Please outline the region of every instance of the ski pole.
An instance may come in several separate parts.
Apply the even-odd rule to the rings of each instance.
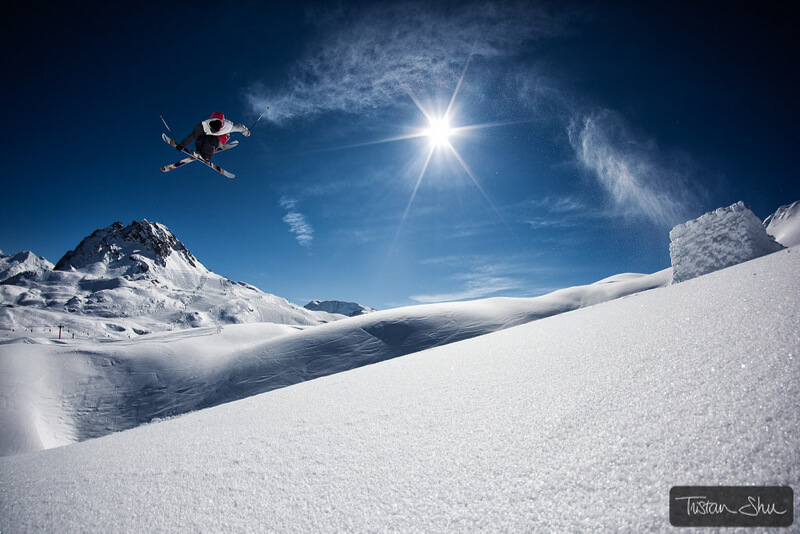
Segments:
[[[267,105],[267,107],[249,129],[252,130],[255,126],[261,119],[270,108]]]
[[[172,138],[175,139],[175,136],[166,122],[162,114],[161,119],[169,133]]]

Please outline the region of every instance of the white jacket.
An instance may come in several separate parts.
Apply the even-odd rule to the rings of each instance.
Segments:
[[[210,135],[220,136],[232,133],[233,132],[244,132],[248,130],[248,128],[242,124],[233,122],[225,118],[222,128],[216,132],[213,132],[210,127],[210,122],[217,119],[209,119],[201,122],[205,134]]]

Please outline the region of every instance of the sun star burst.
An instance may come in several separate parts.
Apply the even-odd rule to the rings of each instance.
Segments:
[[[437,119],[431,119],[429,127],[424,132],[428,137],[432,145],[435,147],[445,146],[449,142],[449,138],[453,131],[449,124],[449,121],[445,118],[441,118]]]

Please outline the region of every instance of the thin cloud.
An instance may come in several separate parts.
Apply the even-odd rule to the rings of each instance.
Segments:
[[[490,67],[515,58],[541,39],[568,34],[571,14],[554,17],[529,2],[471,3],[452,10],[421,1],[329,9],[323,7],[309,16],[317,34],[307,52],[295,63],[282,86],[252,85],[247,97],[255,111],[271,106],[267,119],[279,123],[333,113],[362,114],[409,103],[410,94],[436,93],[438,89],[451,90],[468,60]],[[606,110],[583,112],[583,95],[564,87],[534,64],[528,64],[505,77],[516,101],[565,130],[576,161],[593,175],[611,199],[612,214],[644,219],[661,226],[670,226],[687,219],[699,203],[695,190],[689,187],[686,162],[666,156],[652,141],[633,131],[617,112]],[[527,221],[532,227],[553,226],[553,221],[536,218]],[[469,80],[475,91],[483,81],[479,77]]]
[[[408,99],[408,91],[443,84],[450,88],[459,76],[468,57],[499,58],[514,55],[530,42],[561,32],[561,23],[528,2],[498,4],[478,2],[450,10],[419,1],[320,11],[311,16],[318,29],[318,37],[305,56],[295,66],[283,88],[252,87],[248,98],[255,110],[270,105],[269,119],[280,123],[296,117],[308,117],[327,112],[358,113],[396,104]]]
[[[459,279],[464,281],[464,288],[460,291],[449,293],[422,295],[417,295],[409,297],[414,301],[420,303],[432,303],[485,298],[502,292],[521,289],[521,282],[510,277],[498,276],[493,276],[487,273],[475,272],[457,275],[453,278]]]
[[[645,218],[658,225],[671,226],[685,220],[692,207],[697,204],[696,195],[688,188],[685,171],[681,170],[682,163],[675,160],[669,161],[653,142],[634,135],[621,117],[615,112],[604,110],[573,120],[568,129],[569,138],[578,161],[596,176],[616,207],[625,215]]]
[[[562,229],[579,228],[590,222],[596,222],[609,217],[608,213],[600,210],[571,195],[563,196],[549,195],[542,198],[529,199],[524,202],[516,209],[523,212],[520,220],[534,230],[553,228]]]
[[[524,208],[544,209],[551,213],[568,213],[585,212],[589,209],[584,202],[573,196],[569,195],[565,196],[549,195],[542,198],[530,199],[524,202]]]
[[[282,197],[279,203],[281,207],[288,211],[282,220],[289,226],[289,230],[295,237],[300,245],[306,247],[311,247],[313,240],[313,227],[308,223],[303,214],[295,210],[297,203],[296,199]]]
[[[530,283],[527,278],[533,275],[540,275],[547,269],[535,268],[525,263],[520,263],[518,258],[499,260],[495,258],[482,256],[445,256],[422,261],[424,265],[448,268],[470,265],[469,270],[455,273],[450,276],[451,280],[458,281],[463,288],[452,292],[444,293],[412,295],[410,299],[419,303],[432,303],[485,298],[512,291],[516,294],[525,294],[530,293]]]
[[[518,286],[509,284],[504,280],[488,280],[483,284],[479,285],[475,284],[471,287],[460,292],[450,293],[411,296],[412,300],[421,304],[425,304],[487,298],[500,292],[519,288]]]
[[[694,213],[704,196],[702,189],[689,182],[689,177],[698,171],[696,165],[686,156],[664,151],[645,134],[635,131],[617,111],[586,105],[587,95],[566,86],[535,65],[520,69],[512,79],[518,101],[539,116],[549,117],[566,134],[576,162],[590,172],[608,194],[613,208],[603,215],[633,217],[648,220],[657,225],[670,227],[687,219]],[[536,219],[530,222],[533,227],[552,226],[552,221]]]

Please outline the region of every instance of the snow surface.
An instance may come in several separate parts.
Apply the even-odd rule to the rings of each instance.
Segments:
[[[7,532],[42,530],[96,532],[123,531],[306,531],[451,531],[634,532],[669,531],[668,496],[672,485],[800,485],[800,267],[800,250],[796,247],[681,283],[304,383],[72,446],[0,459],[0,530]],[[479,303],[489,316],[496,302]],[[341,328],[344,321],[308,330]],[[252,347],[253,354],[264,354],[264,347]]]
[[[796,201],[790,205],[782,206],[765,220],[764,224],[767,228],[767,232],[775,238],[778,242],[787,247],[800,245],[800,201]]]
[[[177,415],[430,348],[447,344],[668,284],[672,276],[669,269],[650,275],[626,273],[590,285],[564,289],[538,298],[496,298],[479,301],[435,304],[382,311],[308,328],[265,323],[198,328],[181,332],[153,334],[126,341],[100,343],[84,339],[50,340],[22,338],[0,344],[0,420],[5,430],[0,436],[0,456],[54,447],[131,428],[154,419]]]
[[[766,232],[764,225],[741,201],[726,208],[720,208],[691,221],[675,226],[670,233],[670,253],[673,270],[673,282],[678,283],[780,250],[782,245]]]

